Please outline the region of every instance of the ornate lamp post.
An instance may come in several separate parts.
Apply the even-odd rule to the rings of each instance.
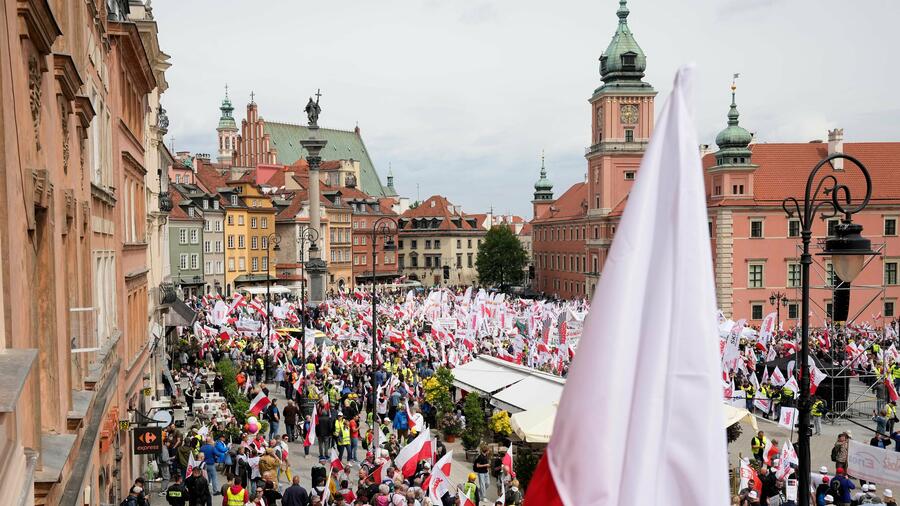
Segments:
[[[271,310],[270,305],[271,295],[270,291],[271,277],[269,273],[273,265],[274,265],[271,260],[271,251],[280,251],[280,236],[274,233],[267,235],[266,253],[267,255],[266,286],[266,330],[267,330],[265,338],[267,341],[270,337],[271,333],[270,310]]]
[[[836,153],[823,159],[814,167],[809,175],[802,204],[793,196],[783,200],[783,208],[789,218],[798,217],[801,227],[802,252],[801,257],[801,344],[798,362],[800,369],[800,392],[798,402],[799,437],[798,442],[798,505],[809,505],[810,465],[810,416],[809,345],[810,267],[812,260],[810,249],[813,222],[817,213],[824,207],[831,211],[825,218],[843,214],[843,219],[836,228],[834,236],[826,239],[824,249],[820,255],[831,256],[836,274],[843,282],[850,283],[860,273],[864,265],[865,256],[879,254],[871,250],[871,242],[861,236],[862,225],[852,223],[852,215],[864,209],[870,200],[872,192],[871,176],[861,162],[852,156]],[[865,178],[865,196],[858,204],[854,205],[849,186],[838,182],[835,176],[830,174],[817,178],[819,171],[836,159],[846,159],[856,166]]]
[[[371,335],[372,339],[372,405],[373,413],[377,402],[376,394],[377,390],[376,374],[377,366],[376,355],[377,357],[377,327],[378,323],[377,316],[376,279],[377,238],[381,235],[384,239],[384,251],[390,251],[394,250],[393,232],[397,229],[397,222],[392,217],[381,217],[373,223],[371,240],[372,246],[372,327]]]
[[[779,291],[776,291],[771,294],[769,298],[770,304],[776,307],[776,321],[775,332],[777,333],[780,328],[780,306],[787,306],[789,300],[785,294]]]
[[[306,242],[310,243],[309,249],[318,251],[317,244],[319,236],[317,230],[309,227],[305,227],[301,231],[298,238],[299,247],[299,258],[301,266],[305,264],[303,260]],[[305,340],[305,271],[301,276],[301,295],[299,316],[301,331],[304,333],[301,336],[302,355],[304,363],[304,372],[305,370],[306,351]]]

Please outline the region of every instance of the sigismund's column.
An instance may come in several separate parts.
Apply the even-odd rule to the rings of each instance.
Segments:
[[[328,142],[316,136],[319,128],[317,122],[320,111],[319,100],[321,94],[317,89],[316,100],[310,98],[305,108],[308,118],[309,138],[300,140],[300,144],[306,149],[309,168],[309,190],[310,228],[315,229],[320,241],[325,237],[320,228],[320,199],[319,168],[321,160],[320,153]],[[325,276],[327,272],[327,265],[325,260],[321,258],[317,241],[311,244],[309,251],[309,258],[306,264],[306,270],[309,274],[310,281],[309,288],[309,302],[313,304],[321,303],[325,298]]]

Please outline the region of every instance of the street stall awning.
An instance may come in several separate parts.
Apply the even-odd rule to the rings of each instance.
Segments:
[[[454,380],[453,385],[465,391],[474,391],[484,395],[490,395],[508,386],[524,379],[528,375],[523,372],[491,363],[481,358],[476,359],[453,369]]]
[[[510,416],[510,423],[514,434],[523,441],[530,443],[545,444],[549,442],[552,433],[557,411],[558,402],[554,401],[528,410],[515,413]],[[727,428],[737,422],[748,423],[757,432],[758,428],[755,416],[745,409],[723,404],[723,428]]]
[[[558,405],[557,401],[540,407],[512,414],[510,418],[510,423],[513,431],[519,438],[527,443],[548,443],[552,432]]]
[[[267,293],[267,289],[265,285],[256,285],[254,286],[242,287],[238,290],[244,291],[252,295],[262,295]],[[273,284],[268,288],[268,293],[275,295],[278,294],[287,294],[292,293],[294,289],[281,285]]]
[[[543,375],[530,375],[518,382],[507,387],[493,395],[490,402],[497,407],[515,413],[545,406],[549,404],[558,402],[565,384],[564,379]]]

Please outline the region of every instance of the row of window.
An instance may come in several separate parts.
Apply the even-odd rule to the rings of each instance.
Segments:
[[[190,229],[186,228],[179,228],[179,244],[183,245],[190,244],[199,244],[200,238],[199,240],[200,233],[199,229],[194,228]]]
[[[424,255],[424,268],[438,268],[443,266],[441,259],[441,255]],[[414,252],[409,255],[409,268],[420,268],[419,255]],[[474,268],[474,253],[466,253],[466,268]],[[463,253],[458,253],[455,257],[455,268],[459,269],[463,268]],[[398,258],[400,270],[406,268],[406,255],[400,254]]]
[[[353,264],[358,266],[361,265],[367,265],[369,256],[371,256],[367,254],[358,254],[353,257]],[[385,252],[383,258],[383,263],[386,265],[391,265],[395,263],[395,254],[392,252]],[[374,257],[374,264],[377,265],[379,264],[379,258],[377,252]]]
[[[216,262],[209,261],[205,261],[204,275],[224,274],[224,261],[214,261]]]
[[[269,270],[268,257],[263,256],[261,257],[251,257],[251,272],[263,271],[264,272]],[[246,271],[246,257],[237,257],[237,271]],[[235,271],[235,258],[228,258],[228,269],[231,273]]]
[[[763,320],[766,304],[762,302],[751,303],[751,320]],[[789,302],[787,305],[787,320],[798,320],[800,317],[800,306],[799,302]],[[896,300],[885,300],[883,304],[883,316],[887,318],[896,316]],[[825,302],[825,309],[826,317],[831,318],[833,310],[833,302]]]
[[[342,228],[330,228],[330,236],[331,242],[336,243],[350,243],[350,238],[352,233],[350,229]],[[354,237],[354,242],[356,239]],[[353,243],[356,244],[356,242]]]
[[[553,279],[551,280],[545,278],[538,281],[538,288],[545,292],[554,291],[558,294],[562,287],[566,293],[571,293],[577,295],[584,295],[585,291],[584,283],[568,280]],[[547,282],[552,280],[552,284]]]
[[[426,239],[424,242],[424,249],[441,249],[441,239]],[[466,239],[466,249],[473,249],[473,244],[477,247],[481,247],[482,240],[478,239],[473,243],[473,239]],[[414,250],[418,248],[418,239],[409,239],[409,247]],[[463,244],[462,239],[456,239],[456,249],[463,249]],[[404,240],[398,240],[398,248],[402,249],[404,246]]]
[[[209,232],[215,231],[216,232],[222,232],[222,220],[205,220],[204,231]]]
[[[264,250],[268,250],[268,236],[251,236],[251,242],[250,249],[255,250],[259,249]],[[231,249],[235,248],[235,237],[237,237],[237,248],[241,249],[245,248],[245,237],[242,233],[238,235],[227,235],[227,248]]]
[[[587,269],[587,259],[585,255],[562,254],[551,254],[539,253],[535,255],[535,261],[538,268],[548,270],[562,271],[583,273],[592,272],[599,272],[599,261],[596,256],[592,256],[592,263],[590,272]]]
[[[748,265],[748,288],[763,288],[766,286],[764,280],[765,264],[761,262],[750,262]],[[801,266],[799,262],[787,262],[787,268],[786,287],[791,288],[797,288],[801,287]],[[898,285],[898,266],[900,262],[896,261],[885,261],[883,265],[883,281],[885,285]],[[825,263],[825,286],[833,286],[837,283],[832,262],[827,260]],[[813,279],[812,285],[816,284],[815,279]],[[811,273],[811,278],[816,277]]]
[[[764,238],[764,219],[750,219],[750,238]],[[885,217],[883,224],[883,236],[897,236],[897,217]],[[787,237],[800,237],[801,232],[800,221],[796,219],[789,219]],[[834,236],[836,232],[836,227],[841,221],[837,219],[829,219],[827,222],[827,236]],[[710,234],[712,226],[710,222]]]
[[[213,253],[212,246],[212,241],[208,240],[204,240],[204,253]],[[215,243],[215,253],[222,253],[223,251],[222,244],[222,240],[217,240],[213,243]]]
[[[254,229],[258,228],[267,229],[268,227],[268,217],[263,217],[258,220],[256,217],[250,217],[250,228]],[[243,215],[237,215],[237,222],[238,226],[244,226],[245,222]],[[234,215],[228,215],[226,219],[227,219],[227,225],[232,226],[234,225]]]
[[[199,268],[200,255],[195,253],[193,254],[180,254],[179,262],[179,266],[180,270],[195,270]]]

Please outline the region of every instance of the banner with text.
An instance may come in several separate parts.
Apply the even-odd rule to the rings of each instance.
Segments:
[[[889,449],[883,449],[852,440],[849,443],[848,472],[852,477],[881,484],[900,485],[900,452],[893,451],[893,446]]]

